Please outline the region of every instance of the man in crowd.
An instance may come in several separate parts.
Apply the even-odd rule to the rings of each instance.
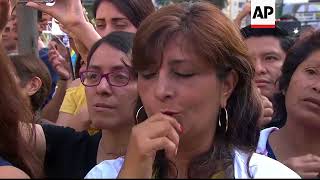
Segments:
[[[271,29],[265,29],[261,28],[257,29],[251,28],[250,25],[241,29],[241,32],[249,51],[249,54],[253,61],[255,65],[255,82],[262,95],[265,100],[269,101],[270,110],[269,113],[272,114],[273,112],[272,106],[274,94],[278,92],[277,82],[279,77],[281,73],[281,69],[286,57],[286,54],[294,42],[287,32],[282,29],[278,27]],[[266,125],[271,121],[272,115],[264,121],[263,124]]]

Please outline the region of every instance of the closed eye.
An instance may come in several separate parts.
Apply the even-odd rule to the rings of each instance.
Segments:
[[[184,78],[188,78],[193,76],[196,74],[192,73],[183,73],[175,72],[176,75]]]
[[[144,79],[150,79],[156,76],[158,74],[156,73],[140,73],[141,77]]]
[[[275,56],[267,56],[266,55],[265,60],[270,61],[278,60],[279,59]]]
[[[317,71],[316,70],[312,68],[309,68],[305,70],[309,75],[313,75],[317,74]]]

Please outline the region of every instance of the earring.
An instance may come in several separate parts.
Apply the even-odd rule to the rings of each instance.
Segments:
[[[227,132],[228,128],[228,113],[226,109],[227,108],[222,108],[225,112],[225,121],[226,119],[225,126],[225,134]],[[218,120],[219,127],[222,127],[221,118],[221,112],[220,110],[219,121]]]
[[[138,119],[140,111],[145,107],[143,106],[141,106],[138,110],[135,117],[136,123],[137,125],[139,123]]]

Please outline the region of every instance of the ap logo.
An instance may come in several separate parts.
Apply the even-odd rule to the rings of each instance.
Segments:
[[[276,22],[275,15],[275,0],[251,0],[251,27],[254,28],[275,28],[275,20]]]

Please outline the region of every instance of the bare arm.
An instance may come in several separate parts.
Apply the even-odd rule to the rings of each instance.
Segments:
[[[11,166],[3,166],[1,167],[0,168],[0,179],[30,179],[30,178],[26,173],[19,169],[15,167]]]
[[[65,127],[69,127],[74,129],[79,132],[84,131],[89,129],[91,123],[89,119],[87,108],[82,108],[78,114],[74,115],[72,115],[68,113],[60,112],[57,124]]]
[[[53,6],[48,6],[43,4],[39,4],[32,2],[28,2],[26,5],[47,13],[56,19],[62,24],[64,28],[85,45],[88,50],[95,42],[101,38],[101,37],[95,30],[92,24],[87,21],[83,13],[82,5],[80,0],[57,0]]]
[[[42,112],[41,117],[50,121],[54,123],[56,123],[59,114],[59,110],[63,102],[65,96],[68,83],[71,83],[71,72],[68,61],[60,54],[56,47],[54,47],[50,42],[49,45],[49,51],[48,55],[49,57],[49,61],[54,68],[57,73],[59,74],[60,78],[60,79],[57,84],[55,94],[48,104],[43,108]]]
[[[56,123],[59,115],[59,110],[63,101],[66,91],[68,82],[65,80],[59,80],[57,84],[57,86],[55,94],[48,104],[43,108],[41,115],[41,117],[50,121]]]
[[[235,19],[234,18],[234,22],[239,28],[241,27],[241,23],[244,18],[248,15],[249,15],[251,11],[251,7],[250,3],[246,3],[248,4],[245,4],[241,12],[239,12],[239,13]]]

